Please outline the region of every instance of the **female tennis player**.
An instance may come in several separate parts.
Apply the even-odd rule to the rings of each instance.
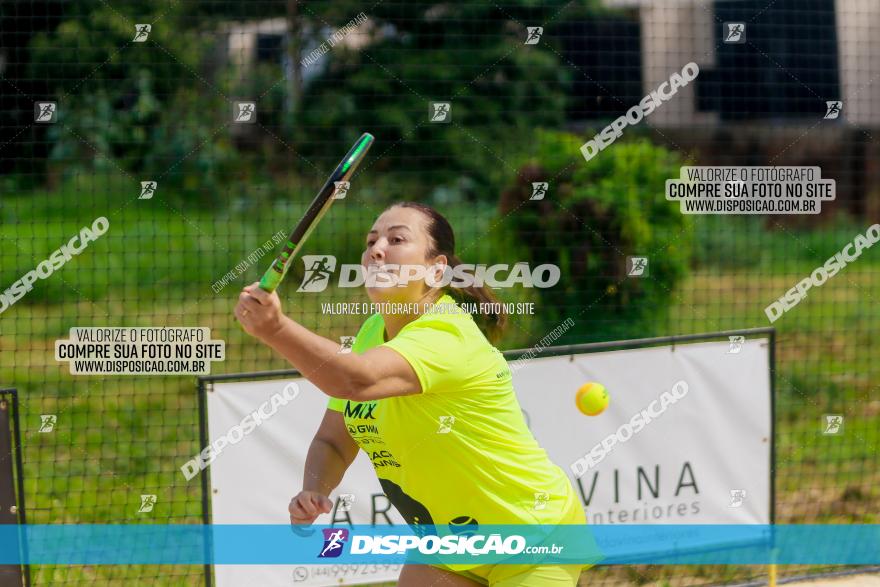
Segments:
[[[308,452],[302,491],[291,500],[289,511],[292,524],[311,524],[321,513],[331,512],[330,492],[336,488],[361,448],[370,456],[383,491],[409,524],[586,524],[584,512],[564,471],[550,460],[528,429],[513,389],[510,370],[502,354],[492,345],[505,323],[504,313],[485,316],[482,332],[471,314],[461,311],[456,301],[496,302],[489,288],[430,287],[440,282],[443,269],[462,263],[456,256],[454,234],[449,222],[430,206],[408,202],[392,205],[379,216],[367,235],[362,265],[370,271],[398,276],[401,272],[384,266],[422,266],[435,280],[414,279],[390,288],[366,282],[370,301],[429,311],[375,313],[362,324],[350,353],[340,353],[340,344],[312,332],[283,314],[277,294],[264,292],[255,283],[243,289],[234,313],[247,332],[279,352],[313,384],[330,396],[328,407]],[[581,565],[457,565],[448,567],[405,564],[398,583],[404,586],[576,586]]]

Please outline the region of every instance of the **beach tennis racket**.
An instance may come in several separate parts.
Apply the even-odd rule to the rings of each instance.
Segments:
[[[295,257],[312,232],[332,205],[337,188],[337,182],[348,182],[374,141],[374,137],[368,133],[364,133],[354,144],[330,176],[309,206],[302,218],[289,236],[282,250],[263,276],[259,284],[260,288],[268,292],[273,292],[283,280]]]

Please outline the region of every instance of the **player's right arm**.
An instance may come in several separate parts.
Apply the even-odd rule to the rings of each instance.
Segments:
[[[291,500],[289,507],[290,519],[293,524],[310,524],[322,513],[329,513],[333,507],[328,494],[339,485],[345,472],[354,460],[359,448],[346,429],[343,414],[331,409],[327,409],[324,417],[313,439],[308,452],[305,465],[303,487],[302,491]]]

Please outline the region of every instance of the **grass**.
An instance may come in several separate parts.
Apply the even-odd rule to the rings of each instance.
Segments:
[[[216,295],[210,286],[278,230],[287,231],[299,214],[313,187],[304,185],[295,198],[265,198],[253,209],[241,203],[222,209],[200,209],[162,198],[162,189],[152,201],[133,200],[127,180],[78,178],[52,194],[32,193],[3,198],[0,208],[0,280],[4,289],[100,214],[110,218],[110,231],[0,316],[0,383],[17,387],[21,393],[27,511],[30,523],[153,522],[199,523],[201,507],[199,482],[185,482],[177,467],[200,449],[194,379],[185,377],[137,378],[72,377],[53,357],[54,342],[75,326],[139,326],[178,325],[211,327],[212,337],[226,340],[228,361],[214,364],[214,373],[285,368],[286,364],[245,335],[232,321],[231,312],[241,285],[257,280],[271,257],[269,253]],[[777,512],[779,522],[877,522],[880,509],[880,401],[877,394],[880,318],[880,250],[870,250],[772,325],[777,328]],[[764,229],[762,219],[729,217],[697,218],[695,264],[691,274],[671,293],[668,315],[655,325],[658,332],[683,334],[768,325],[762,309],[865,228],[844,221],[818,230]],[[341,262],[358,262],[361,236],[382,206],[365,207],[345,201],[317,231],[306,253],[333,252]],[[36,567],[36,583],[103,581],[111,585],[149,576],[159,585],[197,584],[200,568],[77,567],[69,568]],[[334,289],[326,297],[297,295],[291,286],[282,291],[287,313],[331,338],[356,332],[360,318],[321,316],[320,302],[354,300],[360,292]],[[470,261],[504,260],[494,239],[480,236],[492,220],[492,206],[455,207],[451,219]],[[652,568],[590,570],[590,580],[623,581],[655,585],[668,583],[668,570]],[[504,348],[529,346],[552,328],[537,317],[515,320]],[[752,569],[690,568],[690,580],[676,574],[676,584],[756,576]],[[822,436],[818,427],[823,413],[846,415],[844,436]],[[141,493],[156,493],[158,503],[150,516],[137,513]],[[59,415],[55,433],[39,434],[39,414]],[[522,299],[540,302],[531,292],[519,292]]]

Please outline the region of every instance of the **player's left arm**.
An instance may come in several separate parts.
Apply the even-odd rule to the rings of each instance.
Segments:
[[[247,332],[259,339],[282,355],[306,378],[331,397],[355,401],[368,401],[390,397],[417,394],[422,392],[421,384],[414,370],[403,356],[390,348],[380,347],[371,349],[362,354],[352,353],[340,353],[340,344],[314,333],[283,314],[280,308],[280,301],[276,293],[267,293],[254,284],[245,288],[240,297],[235,313]]]

